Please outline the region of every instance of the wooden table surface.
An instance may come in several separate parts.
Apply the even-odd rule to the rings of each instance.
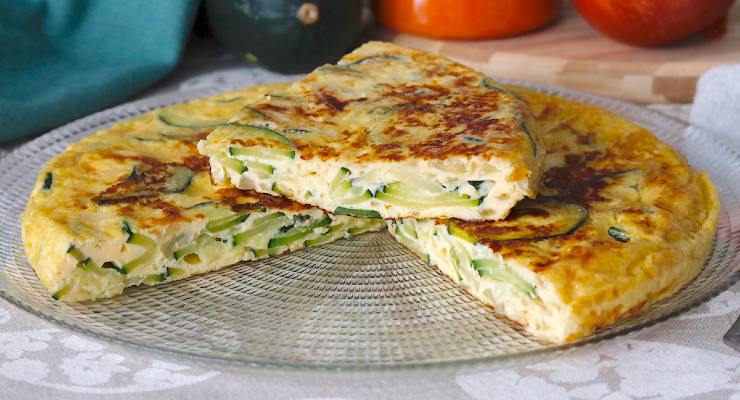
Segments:
[[[386,30],[381,32],[382,39],[444,55],[469,65],[493,76],[527,80],[553,86],[565,87],[640,103],[684,103],[692,101],[698,77],[710,68],[721,64],[740,63],[740,2],[731,10],[727,33],[721,38],[708,40],[697,37],[679,44],[657,49],[642,49],[615,42],[600,35],[587,24],[571,6],[565,7],[561,18],[549,26],[531,33],[507,39],[472,41],[447,41],[428,39]]]

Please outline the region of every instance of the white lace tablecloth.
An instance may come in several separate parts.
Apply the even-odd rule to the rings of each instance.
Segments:
[[[722,337],[738,316],[740,308],[740,283],[694,310],[644,330],[584,348],[570,351],[545,361],[531,361],[506,367],[470,368],[429,372],[372,374],[325,372],[289,372],[270,370],[225,368],[215,365],[201,365],[141,352],[80,335],[34,316],[0,299],[0,399],[108,399],[292,399],[519,399],[526,398],[549,399],[740,399],[740,354],[723,344]],[[218,69],[214,71],[214,55],[191,59],[163,84],[145,95],[239,81],[243,65],[228,57],[217,60]],[[664,113],[687,120],[689,106],[650,106]],[[0,146],[0,156],[10,148]]]

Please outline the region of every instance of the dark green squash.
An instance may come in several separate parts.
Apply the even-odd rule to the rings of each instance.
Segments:
[[[210,26],[214,34],[228,49],[240,53],[249,61],[255,62],[271,70],[284,73],[294,73],[307,72],[325,63],[334,63],[349,49],[354,45],[362,28],[363,0],[206,0],[206,10]]]

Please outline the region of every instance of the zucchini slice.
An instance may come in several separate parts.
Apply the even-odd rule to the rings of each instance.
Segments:
[[[364,222],[359,226],[352,227],[347,230],[347,232],[351,235],[358,235],[369,231],[375,227],[376,226],[374,221],[367,221],[369,222]]]
[[[265,249],[251,249],[257,259],[264,258],[268,256],[269,255],[267,250]]]
[[[227,158],[222,161],[223,166],[240,174],[243,173],[246,169],[244,165],[240,160],[233,158]]]
[[[396,227],[396,234],[403,235],[407,237],[415,240],[418,239],[418,235],[416,231],[410,224],[406,223],[403,221],[398,221]]]
[[[410,233],[408,227],[404,225],[403,221],[395,221],[395,227],[394,234],[397,241],[401,243],[403,246],[409,249],[416,249],[418,246],[416,235],[416,232]]]
[[[232,215],[210,221],[206,225],[206,230],[211,233],[215,233],[220,232],[224,230],[229,229],[242,223],[247,220],[250,214],[246,212],[245,214],[235,215],[237,216]]]
[[[533,298],[537,296],[535,287],[527,282],[510,268],[504,265],[499,261],[491,259],[474,259],[472,262],[472,267],[481,278],[488,278],[499,279],[508,283],[531,298]]]
[[[338,172],[330,183],[329,189],[332,196],[341,200],[340,203],[344,205],[352,205],[362,203],[373,198],[373,193],[366,189],[364,192],[357,194],[357,190],[353,190],[353,186],[349,179],[351,172],[343,166]]]
[[[366,190],[366,191],[359,195],[349,198],[344,199],[340,202],[344,205],[352,205],[362,203],[369,200],[373,198],[373,197],[372,193],[368,190]]]
[[[346,65],[325,65],[316,69],[316,71],[333,73],[346,74],[362,78],[366,77],[366,74],[358,70],[352,68]]]
[[[189,210],[191,209],[194,209],[207,206],[215,205],[215,202],[211,201],[204,201],[195,204],[185,208]]]
[[[83,268],[89,269],[93,269],[97,268],[97,265],[93,262],[91,258],[86,258],[80,263]]]
[[[73,245],[72,245],[68,248],[67,253],[78,261],[81,261],[85,259],[85,257],[83,253]]]
[[[103,269],[111,269],[121,273],[121,267],[119,266],[115,263],[110,261],[107,261],[103,263],[101,267]]]
[[[376,54],[378,55],[373,55],[361,58],[355,61],[343,64],[338,64],[341,66],[346,66],[364,64],[364,63],[380,59],[382,60],[386,60],[405,61],[405,59],[399,56],[388,54]]]
[[[70,284],[66,286],[65,286],[51,295],[54,300],[58,300],[71,290],[73,286],[74,285]]]
[[[449,221],[447,225],[448,232],[449,234],[460,238],[468,242],[474,244],[478,242],[478,238],[470,234],[458,225],[453,221]]]
[[[242,99],[242,97],[237,97],[239,96],[231,98],[220,100],[222,99],[215,99],[209,100],[216,103],[231,103]]]
[[[328,227],[328,231],[318,237],[311,239],[309,239],[304,242],[305,246],[310,247],[316,246],[328,243],[333,241],[337,239],[342,236],[343,230],[344,228],[338,225]],[[337,235],[338,232],[341,235]]]
[[[147,236],[141,234],[135,233],[127,241],[127,243],[145,248],[145,253],[138,257],[126,263],[121,266],[121,273],[128,274],[135,270],[139,266],[149,261],[153,257],[156,246],[156,242]]]
[[[130,225],[124,221],[123,224],[123,230],[128,236],[126,243],[132,245],[143,247],[145,250],[144,254],[122,265],[120,272],[123,274],[128,274],[130,273],[139,266],[147,262],[152,258],[157,247],[157,245],[155,241],[147,236],[139,233],[134,233]]]
[[[615,240],[624,243],[630,242],[631,239],[629,233],[625,230],[617,227],[613,227],[613,226],[608,228],[607,232],[609,236],[613,238]]]
[[[393,194],[388,192],[378,191],[375,195],[376,198],[390,204],[394,204],[406,207],[413,208],[440,207],[444,206],[451,207],[478,207],[481,203],[483,198],[469,199],[459,197],[455,199],[451,199],[443,197],[430,197],[424,200],[414,197],[408,197],[404,195]],[[461,197],[465,195],[457,195]]]
[[[351,173],[346,167],[342,167],[335,176],[330,183],[329,189],[334,197],[341,197],[345,194],[351,190],[352,186],[348,179]]]
[[[193,171],[186,167],[177,165],[171,168],[170,173],[165,182],[165,193],[180,193],[186,190],[190,184],[194,175]]]
[[[194,118],[190,115],[185,115],[179,112],[175,109],[166,109],[159,112],[157,117],[160,122],[170,127],[185,128],[192,128],[199,129],[217,127],[215,126],[226,124],[229,120],[219,119],[198,119]]]
[[[162,132],[158,134],[165,139],[173,140],[191,142],[196,142],[206,138],[210,130],[205,130],[189,133],[178,133]]]
[[[484,197],[471,199],[469,195],[444,190],[443,186],[433,184],[429,182],[419,185],[411,185],[401,182],[395,182],[387,185],[375,193],[376,198],[388,203],[413,208],[436,207],[446,206],[451,207],[477,207],[482,201]],[[430,194],[419,194],[419,188],[423,189]]]
[[[189,254],[193,253],[197,250],[197,246],[195,242],[194,242],[189,245],[181,249],[177,250],[173,252],[173,259],[178,260]]]
[[[238,233],[233,236],[233,242],[236,247],[247,242],[251,237],[256,236],[263,232],[277,230],[290,220],[288,218],[283,212],[276,212],[265,216],[255,219],[251,228],[245,231]]]
[[[505,220],[488,222],[455,220],[448,222],[448,226],[453,226],[451,233],[460,237],[464,234],[473,238],[491,241],[502,241],[523,239],[534,240],[543,239],[565,235],[571,233],[581,226],[587,219],[588,214],[585,208],[578,204],[564,201],[557,198],[542,196],[535,200],[524,200],[515,206]]]
[[[403,185],[398,189],[414,192],[421,189],[431,194],[443,193],[447,192],[442,185],[436,182],[418,178],[413,172],[402,169],[398,169],[394,174],[398,181],[398,183]]]
[[[514,97],[522,101],[522,99],[520,95],[496,83],[492,80],[488,78],[484,78],[482,82],[482,86],[488,89],[496,91],[501,92]]]
[[[112,186],[93,198],[96,203],[103,205],[134,201],[145,198],[156,197],[162,194],[171,193],[181,193],[188,188],[194,175],[193,171],[182,164],[170,163],[164,168],[153,169],[143,164],[134,167],[129,175],[119,180],[118,184]]]
[[[45,178],[42,185],[42,190],[47,190],[51,189],[53,182],[53,176],[51,172],[47,172],[45,176]]]
[[[270,165],[254,161],[241,160],[234,158],[227,158],[224,163],[225,166],[239,173],[250,170],[250,169],[263,172],[268,174],[272,174],[274,170],[274,167]],[[247,155],[247,150],[234,147],[229,147],[229,155],[233,157]]]
[[[455,270],[456,278],[458,282],[463,282],[463,277],[459,270],[462,268],[467,267],[469,261],[467,259],[464,254],[457,246],[453,245],[450,254]]]
[[[175,278],[175,279],[184,277],[186,273],[184,269],[176,267],[167,267],[165,272],[166,276]]]
[[[166,272],[159,274],[152,274],[148,275],[144,278],[143,283],[147,285],[155,285],[166,281],[169,275],[168,276]]]
[[[278,182],[273,182],[273,184],[271,186],[271,191],[283,196],[287,196],[288,194],[288,192],[282,188],[276,183]]]
[[[270,165],[257,162],[248,161],[244,161],[243,164],[244,164],[246,169],[249,170],[261,171],[267,174],[273,174],[274,170],[274,167]]]
[[[284,233],[269,240],[268,244],[268,248],[272,248],[282,246],[287,246],[301,239],[304,239],[313,233],[314,229],[325,227],[331,224],[332,220],[329,216],[325,216],[325,217],[308,225],[291,229]]]
[[[269,158],[285,158],[294,159],[296,154],[295,150],[280,149],[272,148],[256,147],[242,148],[244,147],[229,146],[229,154],[233,156],[239,156],[252,157],[260,159]]]
[[[379,212],[373,210],[355,209],[348,208],[344,207],[337,207],[334,211],[334,215],[346,215],[358,217],[363,218],[381,218]]]
[[[253,107],[249,106],[245,106],[241,111],[242,113],[247,114],[247,113],[258,119],[267,120],[269,120],[269,118],[266,114],[259,110]]]
[[[296,146],[289,138],[278,132],[269,128],[243,124],[229,123],[228,126],[240,129],[250,134],[266,136],[279,141],[290,146],[294,150]]]
[[[77,262],[76,267],[85,269],[92,268],[96,267],[91,258],[87,257],[78,249],[73,245],[68,248],[67,253],[74,258]]]
[[[427,194],[420,194],[417,188],[414,187],[401,182],[395,182],[385,186],[379,193],[382,196],[387,195],[412,200],[428,201],[433,202],[438,202],[462,200],[470,200],[470,195],[462,194],[455,192],[445,191],[442,186],[440,186]]]

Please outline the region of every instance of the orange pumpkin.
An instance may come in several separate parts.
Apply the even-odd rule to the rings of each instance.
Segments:
[[[378,19],[382,24],[402,32],[441,39],[470,39],[493,38],[516,35],[545,25],[558,15],[562,5],[562,0],[376,0],[375,9]]]

